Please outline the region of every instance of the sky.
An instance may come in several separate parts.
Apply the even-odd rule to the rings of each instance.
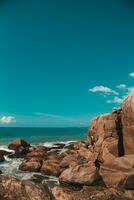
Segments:
[[[123,99],[132,89],[134,85],[134,6],[133,0],[93,0],[55,0],[11,0],[2,0],[0,3],[0,126],[19,126],[48,127],[81,126],[87,126],[92,118],[97,115],[107,112],[111,112],[112,108],[120,106]]]

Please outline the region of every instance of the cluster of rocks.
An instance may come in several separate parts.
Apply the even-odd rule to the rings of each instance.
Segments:
[[[58,177],[59,184],[52,187],[47,187],[42,181],[37,179],[31,180],[23,181],[10,177],[0,176],[0,199],[7,200],[62,200],[130,200],[134,199],[134,92],[132,92],[124,101],[121,108],[117,109],[113,109],[113,113],[102,115],[93,119],[88,131],[87,142],[78,141],[80,142],[74,142],[65,149],[64,144],[57,144],[57,148],[52,149],[42,146],[32,146],[26,142],[20,139],[14,141],[9,144],[9,149],[14,150],[14,153],[9,153],[4,151],[0,151],[0,161],[3,161],[5,154],[11,158],[23,158],[23,160],[19,167],[20,171],[33,172],[37,172],[41,174]],[[57,149],[63,150],[61,152]]]

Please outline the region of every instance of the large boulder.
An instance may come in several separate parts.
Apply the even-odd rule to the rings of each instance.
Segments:
[[[52,194],[50,193],[48,188],[39,183],[31,181],[22,181],[15,179],[17,178],[10,177],[0,176],[0,199],[3,200],[53,200]]]
[[[104,182],[107,187],[121,188],[126,189],[133,189],[134,191],[134,154],[132,155],[127,155],[122,157],[116,158],[112,160],[106,161],[102,166],[101,164],[100,170],[100,174]]]
[[[132,92],[131,92],[129,96],[123,101],[122,108],[122,116],[123,132],[123,140],[125,152],[125,154],[133,154],[134,152],[134,91]]]
[[[52,191],[54,196],[56,200],[130,200],[130,199],[132,200],[131,195],[128,194],[120,191],[118,191],[114,189],[108,189],[100,187],[89,187],[85,186],[81,189],[77,190],[71,189],[73,188],[61,187],[57,186],[52,189]]]
[[[85,164],[74,166],[73,166],[63,171],[59,178],[60,183],[71,185],[91,185],[95,183],[99,178],[99,174],[98,170],[95,166],[94,163],[87,163],[89,164]]]
[[[121,109],[115,109],[111,114],[107,114],[94,118],[90,126],[88,133],[88,138],[89,148],[93,154],[91,155],[93,155],[92,159],[97,159],[99,158],[103,163],[103,161],[112,159],[119,156],[123,156],[124,154],[123,146],[122,141],[122,134],[121,132],[119,136],[119,131],[122,130],[121,117]]]

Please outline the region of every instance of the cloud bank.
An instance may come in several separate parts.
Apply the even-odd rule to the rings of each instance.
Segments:
[[[1,117],[0,118],[0,124],[4,124],[2,125],[7,124],[7,125],[15,122],[16,122],[16,120],[14,116],[3,116]]]

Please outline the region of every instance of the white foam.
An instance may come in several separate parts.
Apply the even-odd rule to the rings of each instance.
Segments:
[[[7,149],[9,148],[5,145],[1,145],[0,148],[0,150],[3,150],[9,152],[14,152],[14,150]]]
[[[57,147],[59,146],[55,144],[65,144],[65,146],[67,146],[77,141],[74,141],[76,140],[72,141],[65,141],[67,142],[62,141],[58,142],[60,141],[50,142],[41,143],[39,144],[50,148],[53,147]]]

